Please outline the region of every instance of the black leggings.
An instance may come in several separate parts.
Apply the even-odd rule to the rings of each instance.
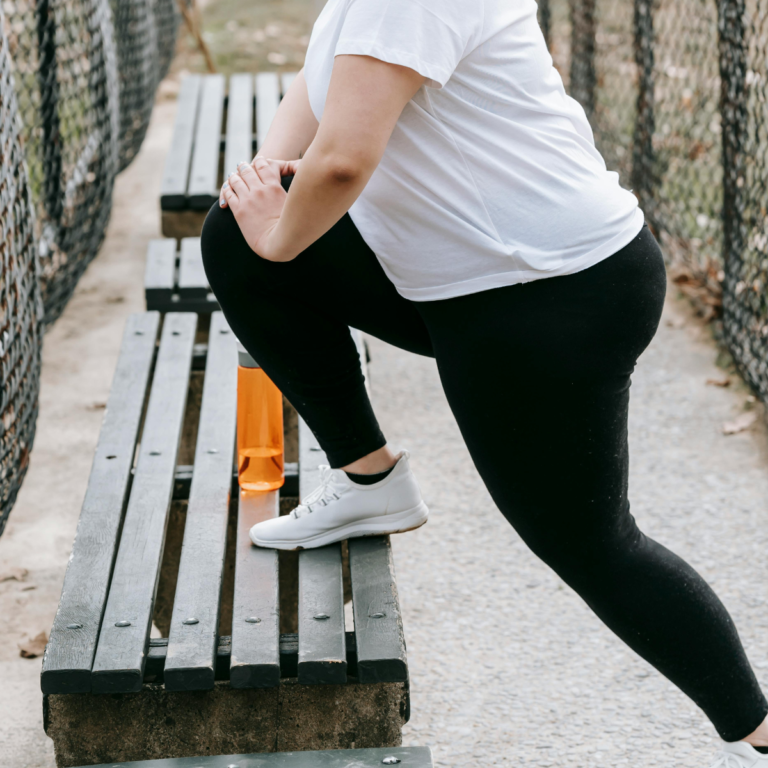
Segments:
[[[495,503],[530,548],[559,574],[620,638],[692,698],[705,712],[725,741],[741,740],[758,727],[768,708],[728,612],[708,585],[687,563],[640,531],[629,509],[627,427],[630,377],[637,359],[657,330],[667,282],[660,249],[647,227],[615,255],[582,272],[439,301],[411,302],[398,295],[348,215],[291,263],[273,263],[259,258],[246,244],[230,211],[214,206],[204,224],[202,246],[207,277],[234,332],[311,427],[334,467],[344,466],[386,444],[364,388],[357,351],[348,331],[349,325],[411,352],[435,357],[447,398],[475,464]]]

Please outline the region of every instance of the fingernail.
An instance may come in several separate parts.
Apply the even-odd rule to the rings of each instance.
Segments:
[[[234,172],[230,173],[229,173],[227,177],[227,181],[234,173]]]
[[[222,188],[223,189],[225,189],[229,187],[229,186],[228,182],[225,182]]]
[[[237,166],[238,169],[242,167],[243,166],[247,166],[247,163],[244,161],[240,161]]]
[[[222,197],[222,199],[220,199],[220,206],[223,207],[225,206],[225,201]]]

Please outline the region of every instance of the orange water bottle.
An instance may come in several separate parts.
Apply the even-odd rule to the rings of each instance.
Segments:
[[[280,488],[284,483],[284,447],[282,394],[242,345],[238,341],[237,439],[238,457],[238,479],[241,488],[252,491],[268,491]]]

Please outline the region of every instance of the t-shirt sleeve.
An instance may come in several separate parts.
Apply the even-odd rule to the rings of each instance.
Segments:
[[[427,85],[437,88],[444,86],[461,60],[468,53],[472,43],[482,26],[484,3],[480,0],[348,0],[348,6],[334,55],[350,54],[370,56],[386,62],[411,68],[427,79]]]

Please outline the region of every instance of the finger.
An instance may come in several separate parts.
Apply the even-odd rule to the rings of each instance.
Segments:
[[[232,190],[230,186],[224,185],[228,187],[222,190],[222,207],[229,207],[233,209],[237,208],[239,201],[236,195]]]
[[[279,184],[281,175],[274,163],[263,157],[258,157],[254,159],[252,166],[255,172],[263,184]]]
[[[238,163],[237,174],[242,178],[249,190],[254,188],[260,185],[260,180],[258,176],[251,165],[245,162]]]
[[[225,195],[226,190],[230,188],[228,181],[223,184],[221,189],[219,201],[222,208],[227,208],[227,201]]]
[[[247,184],[239,173],[233,173],[227,180],[230,186],[230,189],[237,195],[247,195],[249,188]]]

